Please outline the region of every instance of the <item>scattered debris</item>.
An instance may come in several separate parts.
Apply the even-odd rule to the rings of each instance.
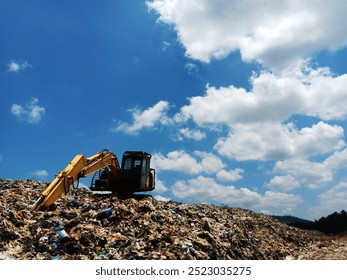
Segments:
[[[297,259],[314,259],[314,254],[310,255],[309,248],[319,248],[317,234],[286,225],[267,215],[257,213],[244,209],[195,204],[183,204],[176,202],[160,202],[147,195],[136,195],[130,198],[121,198],[114,196],[92,194],[81,189],[72,190],[60,199],[46,211],[30,212],[30,207],[39,195],[46,187],[47,183],[29,180],[0,180],[0,259],[35,259],[39,260],[50,259],[86,260],[121,259],[224,259],[254,259],[258,260]],[[347,259],[347,246],[343,247],[335,242],[335,245],[345,249],[346,254],[336,258]]]

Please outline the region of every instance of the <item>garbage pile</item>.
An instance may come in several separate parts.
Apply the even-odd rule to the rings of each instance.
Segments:
[[[34,259],[38,260],[53,259],[85,260],[132,259],[198,259],[202,260],[215,259],[240,259],[244,260],[255,259],[284,259],[288,256],[295,257],[313,241],[308,232],[281,223],[267,215],[257,213],[239,208],[220,207],[203,204],[183,204],[171,201],[167,202],[157,201],[150,195],[136,195],[126,198],[101,194],[93,194],[83,189],[74,189],[60,199],[46,211],[31,212],[30,208],[43,190],[47,187],[47,183],[30,180],[0,180],[0,259]]]

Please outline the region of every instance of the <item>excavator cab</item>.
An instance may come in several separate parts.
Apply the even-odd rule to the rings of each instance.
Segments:
[[[151,155],[148,153],[140,151],[127,151],[123,154],[121,168],[121,172],[119,178],[119,184],[122,192],[128,192],[130,193],[135,192],[150,191],[154,189],[155,170],[152,168],[150,168],[150,161]]]
[[[136,192],[152,191],[155,187],[155,169],[150,168],[150,161],[151,155],[148,153],[140,151],[125,151],[122,158],[121,169],[119,174],[116,178],[108,168],[104,168],[93,176],[91,190],[94,191],[110,191],[118,193],[128,194]]]

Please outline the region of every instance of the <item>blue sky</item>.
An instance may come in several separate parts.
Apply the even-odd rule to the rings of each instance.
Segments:
[[[92,155],[106,147],[120,157],[125,150],[144,150],[153,154],[153,164],[157,171],[157,188],[153,194],[159,199],[169,199],[183,202],[220,204],[246,208],[259,212],[281,215],[291,215],[313,219],[347,208],[347,153],[345,136],[347,109],[347,38],[346,1],[250,1],[164,0],[142,1],[138,0],[116,1],[78,0],[74,1],[14,0],[1,0],[0,5],[0,128],[0,177],[18,179],[33,178],[50,182],[59,170],[63,169],[76,154]]]

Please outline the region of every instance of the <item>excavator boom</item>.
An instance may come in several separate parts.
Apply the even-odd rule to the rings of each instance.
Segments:
[[[64,170],[60,171],[56,177],[50,184],[41,194],[39,198],[34,204],[31,209],[33,211],[42,209],[46,208],[52,204],[62,196],[63,194],[68,192],[70,188],[79,178],[87,176],[101,169],[106,167],[110,168],[112,176],[116,178],[120,175],[121,169],[117,157],[112,153],[106,150],[103,150],[95,155],[87,158],[82,155],[76,155],[72,161],[68,165]]]

